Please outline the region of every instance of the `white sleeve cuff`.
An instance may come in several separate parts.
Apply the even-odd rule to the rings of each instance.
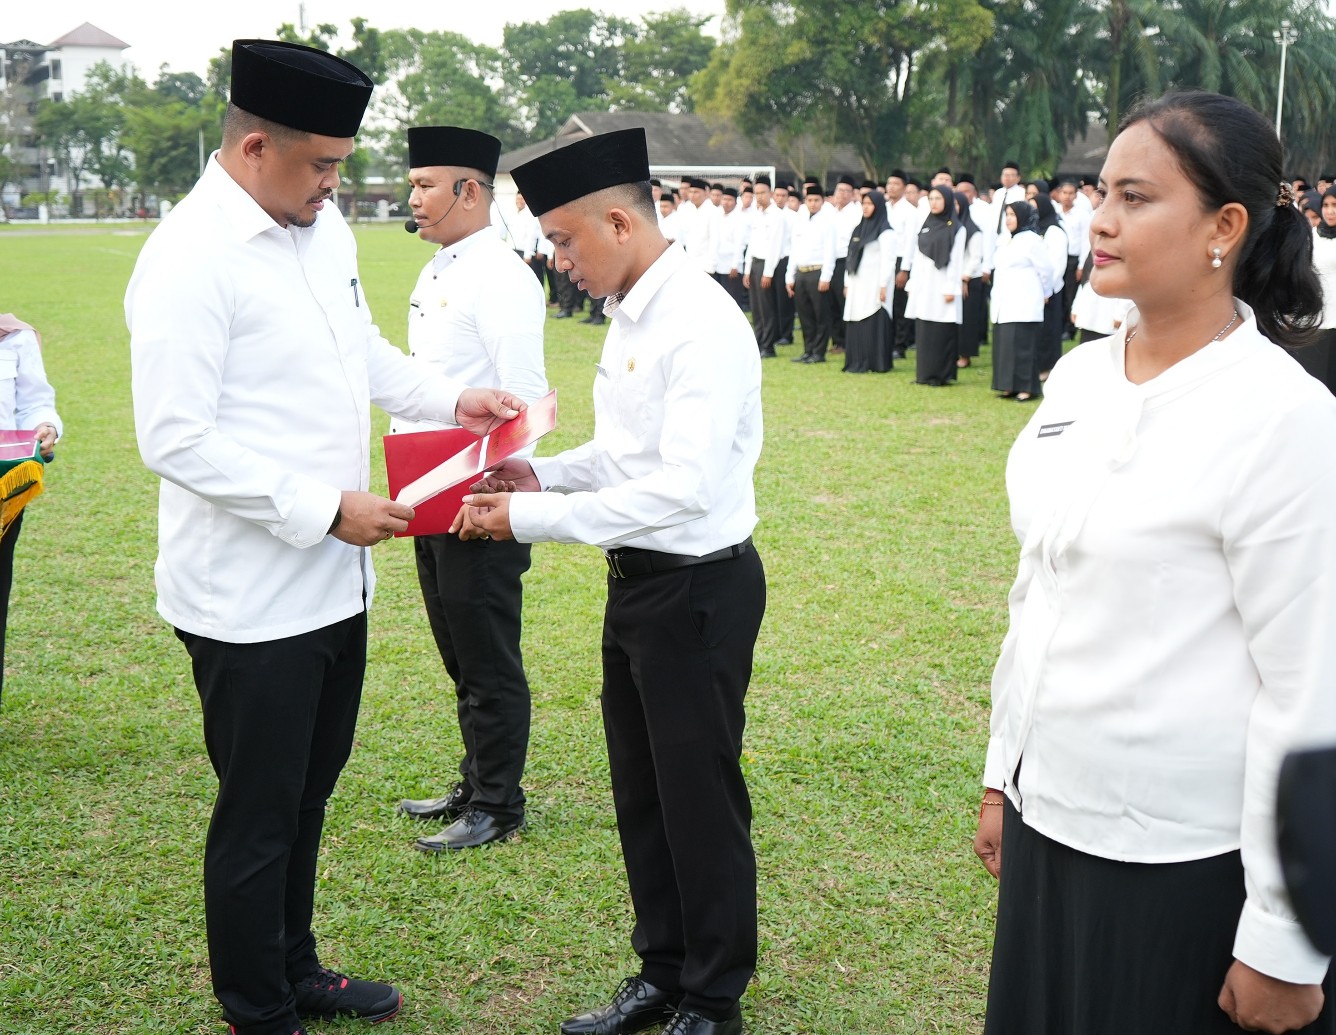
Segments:
[[[1233,953],[1234,957],[1255,970],[1281,980],[1299,984],[1317,984],[1323,981],[1331,959],[1315,949],[1298,923],[1262,911],[1250,900],[1245,903],[1237,930]]]
[[[988,745],[983,777],[984,786],[1000,790],[1005,787],[1006,769],[1001,738],[991,736]]]
[[[287,544],[299,548],[309,547],[323,540],[327,534],[341,501],[342,491],[317,480],[303,478],[290,515],[278,529],[276,535]]]

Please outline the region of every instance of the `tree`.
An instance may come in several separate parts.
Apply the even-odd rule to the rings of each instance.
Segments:
[[[605,77],[604,86],[612,110],[685,112],[692,109],[688,88],[690,77],[707,65],[715,45],[701,30],[707,20],[694,15],[683,8],[656,15],[647,15],[622,46],[617,54],[618,66],[616,73]]]
[[[975,53],[992,32],[992,13],[976,0],[871,0],[858,4],[819,0],[796,5],[783,0],[728,0],[729,38],[692,83],[692,95],[699,111],[731,119],[748,135],[756,139],[773,130],[783,144],[810,132],[856,149],[869,176],[890,165],[938,128],[911,118],[920,60],[939,48],[953,61]]]

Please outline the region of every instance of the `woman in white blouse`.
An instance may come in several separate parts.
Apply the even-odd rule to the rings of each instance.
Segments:
[[[992,307],[994,320],[992,388],[1003,397],[1026,401],[1039,397],[1041,392],[1038,359],[1044,331],[1045,304],[1051,292],[1050,260],[1044,242],[1037,232],[1037,213],[1029,202],[1017,201],[1006,205],[1004,219],[1009,235],[999,238],[994,257]]]
[[[916,383],[940,387],[955,379],[959,328],[962,318],[965,233],[957,218],[954,193],[949,187],[935,186],[928,193],[929,213],[902,263],[903,270],[909,262],[910,274],[906,285],[907,299],[905,317],[915,320],[916,366]]]
[[[884,303],[888,297],[894,277],[897,254],[895,235],[889,223],[884,196],[871,190],[861,201],[863,217],[850,236],[844,283],[845,359],[843,370],[850,373],[887,372],[893,368],[893,327]]]
[[[11,314],[0,314],[0,428],[11,430],[33,430],[42,456],[48,459],[52,456],[61,425],[55,407],[55,392],[47,380],[42,360],[39,338],[33,327]],[[8,608],[12,582],[14,554],[24,515],[22,510],[0,535],[0,690],[3,686],[3,661]]]
[[[1136,307],[1115,336],[1078,346],[1055,366],[1042,402],[1012,449],[1006,474],[1014,527],[1021,545],[1018,577],[1009,597],[1010,625],[993,679],[993,707],[976,852],[1001,883],[985,1035],[1209,1035],[1243,1030],[1333,1032],[1328,959],[1313,948],[1294,918],[1277,861],[1274,825],[1275,779],[1304,695],[1319,693],[1336,703],[1336,400],[1280,349],[1309,335],[1322,308],[1309,228],[1282,179],[1282,150],[1269,122],[1236,100],[1205,93],[1171,94],[1131,112],[1110,150],[1100,181],[1107,200],[1093,215],[1093,288],[1102,294],[1131,299]]]

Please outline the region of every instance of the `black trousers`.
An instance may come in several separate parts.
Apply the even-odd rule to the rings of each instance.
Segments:
[[[213,987],[227,1020],[238,1027],[238,1035],[289,1035],[298,1028],[291,985],[320,966],[311,925],[318,853],[327,800],[351,751],[366,660],[367,620],[364,613],[306,634],[258,643],[228,643],[177,630],[190,655],[202,707],[204,740],[219,786],[205,847],[204,868],[205,912]]]
[[[556,278],[557,303],[562,312],[572,313],[582,305],[582,297],[574,282],[571,281],[568,273],[555,270],[552,271]]]
[[[740,309],[746,310],[746,296],[742,286],[742,276],[733,277],[726,273],[716,273],[712,274],[713,278],[737,303]]]
[[[1071,314],[1075,296],[1078,289],[1077,273],[1078,269],[1078,257],[1074,255],[1068,255],[1062,291],[1062,332],[1064,337],[1070,338],[1075,336],[1075,328],[1071,321]]]
[[[785,284],[790,257],[786,256],[777,263],[772,288],[775,293],[777,320],[776,341],[784,340],[793,342],[796,312],[795,301],[788,296]]]
[[[24,515],[22,510],[9,526],[0,542],[0,692],[3,688],[5,644],[8,610],[12,584],[14,554],[17,540],[21,531],[22,520]]]
[[[602,647],[604,681],[602,703],[614,802],[636,920],[631,944],[642,960],[642,977],[659,988],[684,992],[683,1007],[722,1018],[737,1002],[755,970],[757,954],[756,863],[750,837],[751,805],[740,764],[745,719],[744,700],[752,669],[753,650],[765,608],[765,574],[758,554],[750,550],[735,559],[627,579],[609,579]]]
[[[531,564],[531,545],[512,541],[481,540],[461,541],[457,536],[446,534],[414,538],[418,577],[429,624],[448,676],[453,682],[464,753],[458,767],[461,780],[469,786],[469,803],[505,820],[517,820],[523,817],[525,798],[521,784],[530,734],[531,701],[521,655],[522,577]]]
[[[804,340],[804,354],[825,359],[830,333],[830,308],[826,297],[830,292],[819,292],[820,270],[808,272],[798,272],[795,277],[795,302]]]
[[[846,259],[841,258],[836,260],[829,291],[826,298],[829,313],[832,343],[840,349],[845,347],[844,292],[846,269]]]
[[[908,298],[907,292],[904,288],[896,287],[893,296],[893,314],[894,334],[893,343],[894,351],[902,354],[916,344],[916,321],[905,316]],[[900,260],[897,258],[896,269],[898,274],[900,270]]]
[[[778,332],[776,302],[773,291],[773,282],[770,289],[765,289],[762,285],[765,260],[753,257],[749,274],[751,310],[754,332],[759,350],[764,353],[773,351]]]
[[[528,261],[528,265],[533,271],[540,285],[545,285],[547,277],[546,260],[545,256],[539,253],[535,253]]]

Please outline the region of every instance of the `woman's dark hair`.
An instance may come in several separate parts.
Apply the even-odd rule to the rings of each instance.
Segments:
[[[1234,272],[1233,293],[1253,309],[1260,332],[1273,341],[1287,346],[1308,342],[1322,314],[1322,289],[1312,263],[1312,232],[1305,216],[1290,203],[1279,204],[1283,177],[1283,149],[1272,126],[1262,116],[1238,100],[1208,92],[1184,90],[1136,106],[1123,120],[1118,132],[1145,121],[1170,148],[1184,173],[1193,183],[1206,209],[1217,209],[1229,203],[1240,203],[1248,212],[1248,228]]]

